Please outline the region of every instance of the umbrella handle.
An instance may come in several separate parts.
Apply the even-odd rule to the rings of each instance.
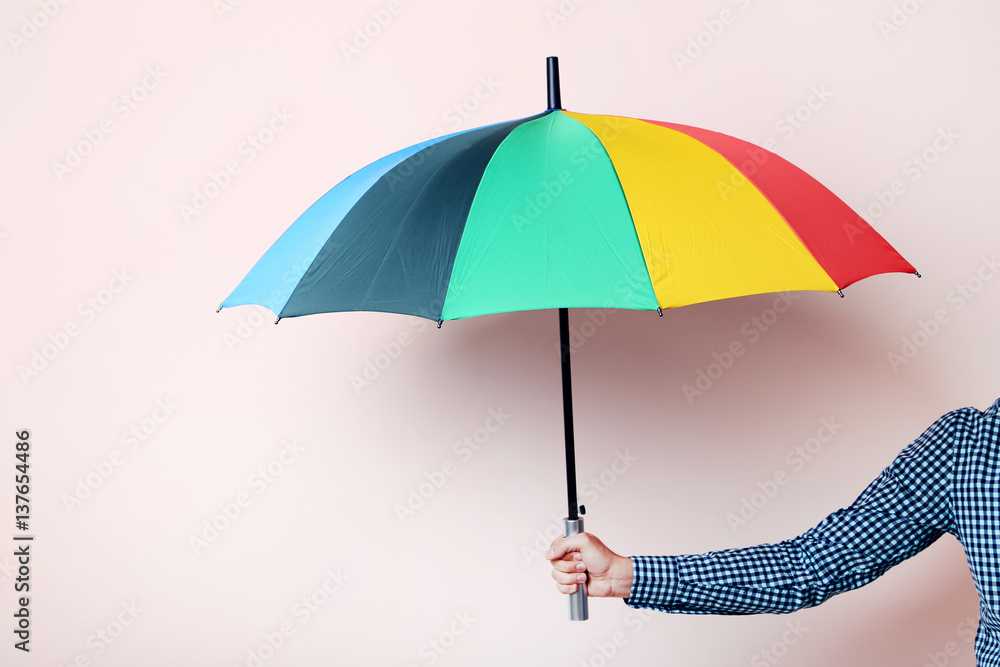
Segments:
[[[569,595],[570,611],[570,621],[583,621],[588,620],[588,600],[586,587],[586,583],[582,583],[578,585],[577,591]],[[564,518],[564,528],[566,537],[576,534],[582,533],[584,529],[583,517],[575,519]]]

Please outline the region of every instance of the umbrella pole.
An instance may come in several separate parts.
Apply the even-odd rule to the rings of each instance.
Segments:
[[[568,513],[567,521],[579,522],[575,464],[575,445],[573,425],[572,393],[568,309],[560,307],[559,314],[563,405],[567,486]],[[561,109],[561,99],[558,58],[550,55],[546,61],[548,110]]]
[[[559,315],[563,406],[565,444],[568,512],[567,519],[571,521],[579,521],[576,477],[575,446],[573,419],[571,367],[570,361],[571,351],[569,339],[568,308],[559,308]]]
[[[569,332],[568,308],[560,308],[559,313],[564,427],[565,439],[568,515],[564,522],[564,533],[567,537],[584,531],[583,519],[580,515],[584,510],[583,506],[578,505],[576,479],[575,448],[573,423],[571,373],[570,362],[571,350]],[[577,591],[569,595],[570,613],[570,621],[583,621],[589,619],[586,583],[579,585]]]
[[[559,308],[560,346],[565,444],[568,514],[564,522],[564,533],[566,537],[584,531],[583,520],[580,515],[585,509],[578,504],[576,477],[575,446],[573,423],[571,370],[570,365],[571,348],[570,343],[568,308]],[[558,57],[548,57],[546,65],[547,75],[547,94],[548,110],[562,109],[558,62]],[[576,621],[588,620],[588,610],[586,584],[581,584],[575,593],[569,595],[570,611],[570,620]]]

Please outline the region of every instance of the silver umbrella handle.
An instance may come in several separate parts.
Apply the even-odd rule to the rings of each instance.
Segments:
[[[579,583],[577,591],[569,595],[570,611],[570,621],[584,621],[588,619],[588,600],[587,596],[586,583]],[[567,537],[584,532],[584,526],[583,517],[575,519],[564,518],[565,537]]]

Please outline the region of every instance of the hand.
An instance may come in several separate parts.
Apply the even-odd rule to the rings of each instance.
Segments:
[[[587,533],[581,533],[567,537],[560,537],[554,540],[546,554],[553,566],[552,576],[560,592],[567,594],[576,592],[579,583],[588,582],[587,591],[589,597],[616,597],[625,598],[630,595],[633,578],[633,564],[630,558],[621,556],[611,551],[594,535]]]

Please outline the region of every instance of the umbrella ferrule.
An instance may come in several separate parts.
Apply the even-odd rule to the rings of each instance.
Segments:
[[[547,76],[548,98],[548,110],[562,109],[558,61],[558,57],[552,56],[547,58]]]

